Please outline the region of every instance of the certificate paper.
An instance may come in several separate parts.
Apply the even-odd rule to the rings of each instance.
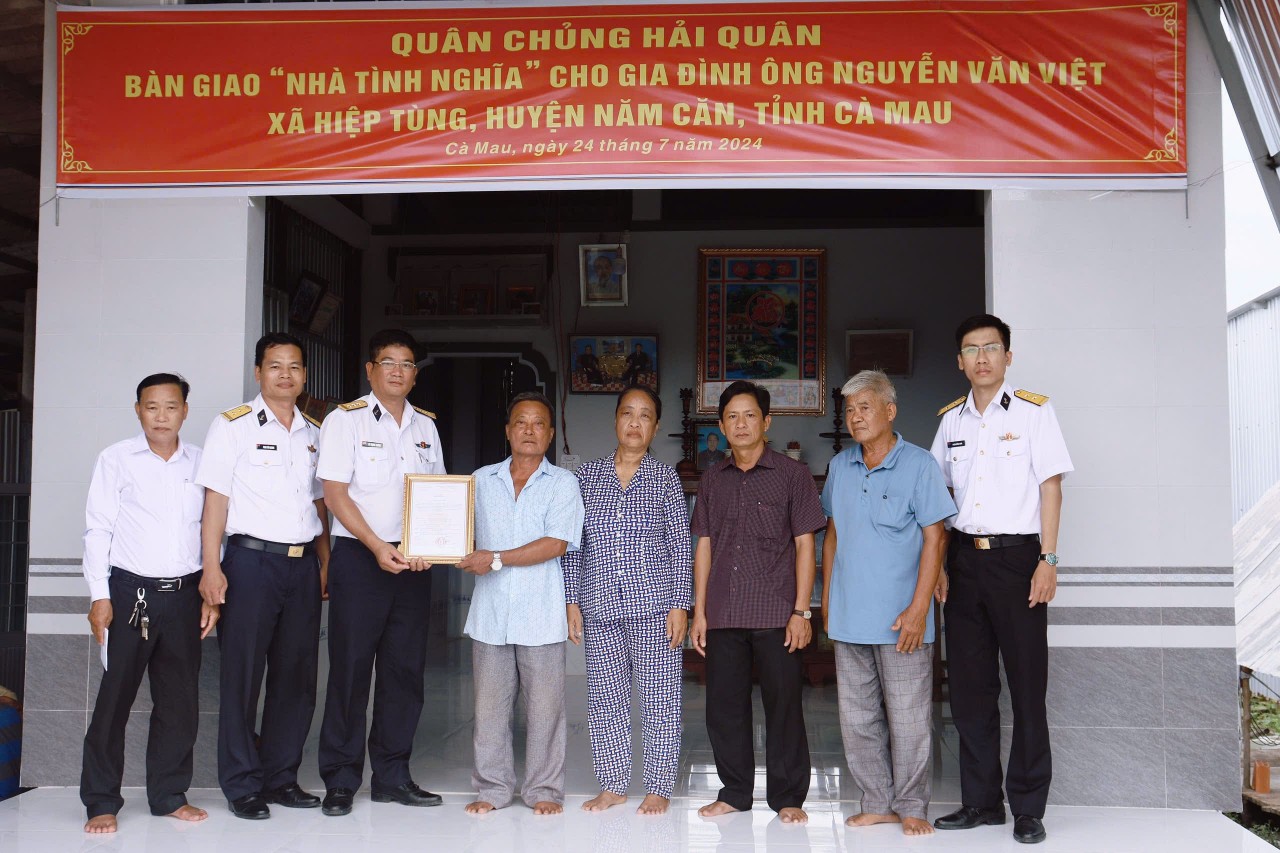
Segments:
[[[474,480],[473,476],[409,474],[406,478],[402,541],[400,550],[407,557],[422,558],[434,563],[456,563],[474,550]]]

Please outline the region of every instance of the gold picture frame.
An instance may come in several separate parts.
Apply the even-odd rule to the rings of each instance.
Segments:
[[[401,551],[406,558],[420,558],[432,563],[455,564],[474,551],[475,517],[475,478],[469,475],[406,474]],[[437,528],[429,535],[423,527]]]

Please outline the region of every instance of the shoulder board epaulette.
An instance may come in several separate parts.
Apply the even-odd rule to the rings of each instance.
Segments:
[[[222,412],[222,416],[229,421],[233,421],[251,412],[253,407],[248,404],[243,404],[229,410]]]
[[[960,397],[944,406],[938,410],[937,415],[939,417],[958,406],[962,405],[967,400],[967,395]]]
[[[304,412],[303,411],[302,417],[309,423],[318,428],[321,428],[321,423],[317,420]]]
[[[415,406],[412,408],[418,413],[428,417],[434,420],[437,417],[435,413],[419,407]]]
[[[1025,401],[1041,406],[1050,399],[1048,396],[1024,390],[1016,390],[1014,396]]]
[[[362,398],[349,402],[338,405],[338,408],[347,411],[357,410],[368,406],[368,401]]]

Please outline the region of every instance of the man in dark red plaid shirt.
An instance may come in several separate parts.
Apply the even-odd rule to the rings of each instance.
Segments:
[[[812,638],[809,607],[815,578],[815,531],[825,526],[825,515],[809,468],[767,447],[764,437],[771,423],[769,391],[748,381],[729,384],[719,399],[720,428],[732,449],[732,457],[712,465],[702,476],[690,529],[698,538],[694,569],[695,605],[690,640],[707,661],[707,728],[722,786],[716,801],[698,810],[702,817],[752,809],[755,771],[751,697],[753,665],[759,676],[766,715],[766,800],[785,824],[808,822],[802,807],[809,788],[810,762],[801,699],[803,669],[800,652]]]

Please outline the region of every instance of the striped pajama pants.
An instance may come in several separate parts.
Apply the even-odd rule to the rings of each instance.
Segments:
[[[678,768],[681,736],[681,696],[682,649],[670,649],[666,634],[666,611],[648,616],[612,621],[584,620],[588,697],[588,718],[595,774],[602,790],[625,796],[631,783],[632,768],[631,700],[633,679],[643,704],[643,780],[646,793],[671,798]]]

